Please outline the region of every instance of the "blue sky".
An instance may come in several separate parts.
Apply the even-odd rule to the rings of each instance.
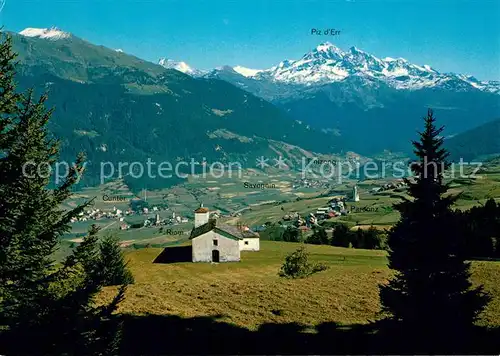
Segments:
[[[473,75],[480,79],[500,80],[500,0],[475,0],[471,1],[449,0],[385,0],[381,1],[341,0],[337,1],[257,0],[212,1],[135,0],[0,0],[6,3],[0,15],[0,23],[8,30],[18,32],[27,27],[41,28],[55,26],[97,44],[118,48],[142,58],[156,62],[162,57],[185,61],[193,67],[205,69],[227,64],[259,69],[271,67],[284,59],[297,59],[321,42],[330,41],[344,50],[354,46],[379,57],[403,57],[416,64],[428,64],[440,71],[450,71]],[[312,28],[333,28],[341,31],[339,36],[318,36],[310,34]]]

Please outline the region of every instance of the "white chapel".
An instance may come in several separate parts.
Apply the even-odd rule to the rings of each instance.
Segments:
[[[233,226],[222,224],[217,219],[211,219],[209,209],[201,205],[195,212],[195,218],[194,227],[191,233],[190,238],[192,242],[192,262],[233,262],[240,261],[240,251],[259,251],[260,247],[260,237],[258,233],[251,231],[248,227],[239,225]]]

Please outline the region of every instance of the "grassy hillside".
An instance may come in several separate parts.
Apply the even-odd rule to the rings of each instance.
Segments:
[[[298,323],[313,327],[318,324],[328,322],[344,324],[363,324],[376,318],[379,310],[378,285],[386,280],[390,274],[386,266],[386,257],[384,251],[346,249],[328,246],[306,245],[312,260],[327,264],[331,268],[305,279],[291,280],[280,278],[277,274],[285,255],[297,248],[300,244],[262,241],[260,252],[243,252],[241,263],[212,264],[184,262],[168,264],[152,263],[163,250],[155,248],[132,251],[127,254],[136,283],[130,286],[125,299],[120,308],[121,313],[139,315],[153,314],[162,315],[174,315],[184,318],[207,316],[218,316],[217,320],[253,330],[265,323]],[[495,297],[481,318],[481,325],[500,326],[500,266],[500,262],[473,262],[473,281],[482,284]],[[101,297],[106,299],[114,295],[109,288]]]

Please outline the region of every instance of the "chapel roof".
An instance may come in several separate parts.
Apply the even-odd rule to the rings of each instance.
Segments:
[[[201,207],[197,209],[193,212],[198,213],[204,213],[209,212],[209,209],[205,207]]]
[[[192,239],[202,235],[210,231],[215,230],[220,233],[224,235],[228,235],[239,240],[246,238],[260,238],[259,234],[250,230],[245,230],[238,228],[239,227],[220,223],[217,219],[211,219],[206,223],[193,229],[189,238]]]

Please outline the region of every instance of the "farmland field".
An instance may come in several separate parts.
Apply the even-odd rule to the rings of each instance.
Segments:
[[[352,226],[366,227],[372,225],[382,229],[389,227],[399,220],[399,213],[391,207],[403,197],[408,197],[403,190],[391,190],[375,193],[370,190],[388,181],[383,179],[368,180],[357,182],[350,180],[332,186],[328,189],[321,187],[292,187],[294,180],[301,175],[288,172],[269,174],[252,170],[243,171],[241,177],[224,176],[220,178],[189,177],[185,183],[162,190],[147,191],[147,201],[150,206],[161,205],[168,207],[158,212],[161,219],[171,217],[173,213],[189,218],[189,222],[169,227],[188,233],[192,227],[193,211],[202,203],[212,210],[218,210],[226,215],[225,222],[233,225],[238,221],[253,227],[269,222],[278,223],[286,213],[297,212],[302,216],[315,212],[318,208],[327,206],[330,197],[348,194],[354,184],[358,184],[361,201],[348,203],[349,215],[331,219],[345,222]],[[484,203],[487,199],[492,197],[500,201],[500,175],[498,166],[492,165],[483,170],[476,179],[462,178],[449,178],[450,187],[449,194],[460,195],[455,207],[464,210]],[[115,207],[122,210],[128,209],[130,199],[144,198],[144,193],[133,194],[121,181],[114,181],[95,188],[87,188],[77,193],[62,206],[66,209],[72,208],[88,199],[94,198],[94,208],[108,211]],[[145,244],[150,243],[170,243],[174,238],[161,232],[158,228],[143,228],[120,231],[121,223],[116,220],[101,219],[73,223],[71,232],[64,237],[72,241],[79,241],[93,223],[99,225],[103,232],[117,234],[122,241]],[[142,223],[146,217],[155,216],[152,212],[148,215],[127,216],[124,222],[128,224]],[[266,189],[244,188],[244,182],[274,184],[274,188]],[[127,197],[127,201],[111,202],[102,200],[105,195]]]

